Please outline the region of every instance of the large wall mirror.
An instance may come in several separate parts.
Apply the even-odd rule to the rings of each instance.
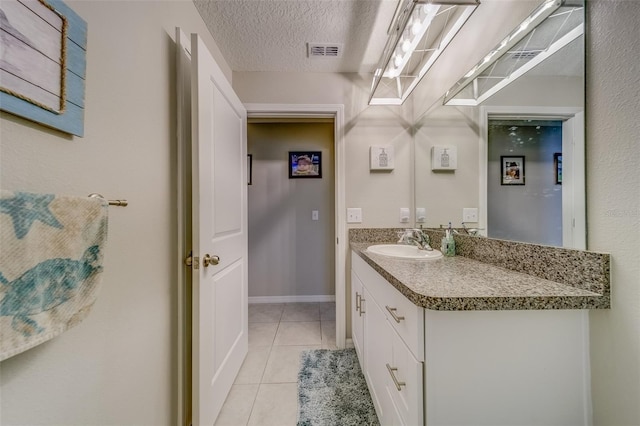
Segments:
[[[494,238],[584,249],[586,245],[584,153],[584,8],[581,1],[563,2],[508,0],[485,0],[465,26],[462,37],[482,39],[489,32],[493,42],[483,51],[478,51],[478,43],[458,43],[439,66],[460,78],[438,94],[439,98],[428,106],[416,106],[414,189],[416,209],[425,208],[424,220],[416,214],[416,226],[435,227],[451,224],[458,229],[462,222],[480,235]],[[462,213],[465,208],[477,209],[477,220],[473,210]],[[455,155],[455,170],[447,170],[452,164]],[[469,67],[469,57],[475,58]]]

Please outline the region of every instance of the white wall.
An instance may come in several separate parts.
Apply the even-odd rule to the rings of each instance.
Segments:
[[[371,77],[354,74],[314,73],[281,73],[233,72],[233,88],[244,103],[314,104],[345,104],[344,140],[346,151],[346,207],[361,207],[363,211],[363,223],[354,227],[386,227],[399,225],[399,207],[411,207],[413,198],[412,177],[412,139],[409,106],[397,107],[367,106]],[[392,173],[369,173],[369,146],[389,143],[394,146],[396,166]]]
[[[591,312],[591,353],[594,425],[640,425],[640,176],[639,172],[640,156],[640,64],[637,54],[640,38],[638,27],[640,20],[640,2],[623,0],[588,0],[587,81],[586,136],[587,140],[587,201],[588,249],[611,253],[611,310]]]
[[[315,122],[261,123],[250,122],[247,127],[248,143],[248,153],[252,155],[252,185],[248,186],[249,248],[249,297],[269,297],[273,298],[291,296],[335,296],[335,215],[334,126],[333,121]],[[288,151],[320,151],[322,155],[322,178],[289,179]],[[318,211],[318,220],[312,220],[312,210]]]
[[[191,1],[136,2],[104,1],[67,1],[68,5],[88,22],[88,39],[85,138],[73,138],[4,113],[0,114],[1,164],[1,187],[10,189],[84,196],[98,191],[107,197],[129,199],[127,208],[110,207],[109,232],[102,286],[92,312],[85,321],[63,335],[0,363],[0,425],[48,424],[53,425],[170,425],[176,421],[177,381],[176,356],[176,270],[174,248],[176,244],[175,141],[175,71],[174,28],[181,25],[186,33],[199,32],[230,77],[229,67],[224,63]]]
[[[415,206],[426,209],[425,227],[438,227],[450,223],[456,227],[461,227],[463,207],[479,207],[478,177],[480,172],[479,165],[478,125],[479,113],[477,108],[461,107],[439,107],[422,116],[416,124],[415,139]],[[454,146],[457,150],[457,169],[453,171],[431,171],[431,150],[432,146]]]
[[[584,107],[584,79],[580,77],[563,77],[559,76],[543,75],[535,77],[528,77],[524,75],[489,98],[481,105],[486,106],[525,106],[529,105],[543,107]],[[564,51],[560,51],[556,55],[562,55]]]

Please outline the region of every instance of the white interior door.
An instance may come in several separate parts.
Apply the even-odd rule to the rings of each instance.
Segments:
[[[246,118],[246,111],[198,34],[192,34],[191,42],[192,62],[192,110],[193,260],[193,302],[192,405],[193,425],[213,425],[246,355],[248,346],[247,249]]]

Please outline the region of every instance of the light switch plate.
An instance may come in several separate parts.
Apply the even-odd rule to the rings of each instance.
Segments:
[[[476,208],[463,208],[463,217],[462,221],[464,222],[468,222],[477,223],[478,221],[478,209]]]
[[[315,221],[319,220],[319,211],[317,210],[312,210],[312,220]]]
[[[360,208],[348,208],[347,211],[347,223],[362,223],[362,209]]]

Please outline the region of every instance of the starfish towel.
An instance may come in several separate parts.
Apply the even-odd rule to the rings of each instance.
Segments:
[[[104,199],[74,197],[18,192],[0,191],[0,361],[15,355],[51,339],[81,322],[88,314],[95,301],[102,272],[103,251],[106,243],[108,204]]]

